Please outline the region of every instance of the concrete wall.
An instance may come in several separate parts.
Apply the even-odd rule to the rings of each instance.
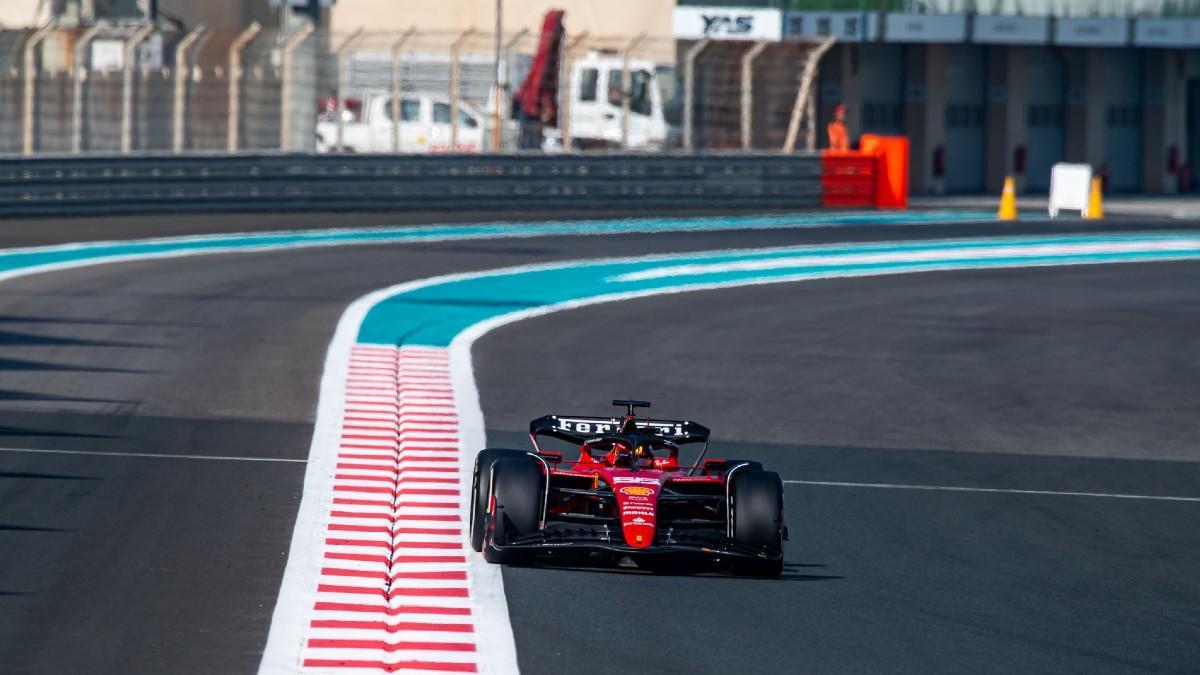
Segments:
[[[40,7],[40,0],[0,0],[0,25],[9,28],[23,28],[38,25],[44,18],[39,11]]]
[[[523,28],[534,30],[539,28],[545,12],[551,9],[561,9],[566,11],[564,22],[570,32],[588,31],[591,35],[631,36],[645,32],[649,39],[672,39],[672,15],[675,4],[673,0],[504,0],[504,32],[514,32]],[[493,0],[406,0],[402,3],[395,0],[340,0],[330,11],[330,26],[334,32],[348,32],[361,28],[376,31],[402,31],[414,25],[423,30],[462,31],[471,28],[490,31],[495,21]]]
[[[279,10],[270,8],[266,0],[251,2],[239,0],[159,0],[160,11],[181,18],[190,28],[204,22],[211,30],[230,31],[243,29],[253,21],[257,21],[268,29],[276,28],[279,23]]]

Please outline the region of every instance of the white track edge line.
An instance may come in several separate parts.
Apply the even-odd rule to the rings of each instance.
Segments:
[[[319,390],[318,406],[301,500],[293,529],[291,543],[259,670],[263,674],[299,673],[310,612],[315,603],[323,558],[324,518],[332,499],[335,468],[340,437],[346,376],[348,372],[351,353],[361,323],[370,307],[386,296],[376,292],[355,300],[341,316],[327,352]]]
[[[1200,502],[1200,497],[1194,497],[1093,492],[980,487],[927,485],[831,481],[818,481],[789,479],[782,481],[786,484],[839,487],[903,490],[1009,494],[1020,495],[1080,497],[1137,500],[1179,502]]]
[[[57,454],[135,458],[174,459],[233,461],[291,463],[307,464],[309,459],[232,456],[215,456],[188,454],[147,453],[99,451],[88,451],[53,449],[14,448],[2,447],[0,452],[26,453],[33,454]]]

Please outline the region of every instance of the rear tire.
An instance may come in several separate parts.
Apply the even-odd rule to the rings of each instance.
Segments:
[[[529,549],[507,550],[501,548],[521,537],[537,532],[542,518],[546,479],[541,463],[531,458],[498,459],[492,464],[491,473],[490,495],[494,506],[492,513],[487,515],[483,549],[484,558],[490,563],[503,564],[520,564],[529,562],[534,555]]]
[[[784,530],[783,485],[779,475],[773,472],[745,468],[735,472],[730,487],[730,516],[734,541],[754,548],[770,558],[756,559],[738,559],[733,566],[733,572],[750,576],[771,577],[779,576],[783,570],[783,536]]]
[[[477,552],[482,550],[484,536],[485,518],[490,487],[491,475],[491,469],[494,462],[501,459],[514,459],[525,458],[529,454],[524,451],[508,449],[484,449],[477,454],[473,472],[469,529],[470,529],[472,548]]]

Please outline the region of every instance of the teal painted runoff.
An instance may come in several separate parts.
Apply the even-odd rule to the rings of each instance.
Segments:
[[[694,289],[834,277],[940,270],[1200,259],[1200,233],[1179,234],[1029,237],[854,245],[813,246],[617,259],[500,270],[438,281],[394,295],[376,304],[368,313],[360,329],[359,342],[370,344],[448,346],[455,336],[476,323],[517,312],[542,308],[562,303]]]

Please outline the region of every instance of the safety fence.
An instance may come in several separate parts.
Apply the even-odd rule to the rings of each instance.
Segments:
[[[816,153],[711,153],[697,154],[450,154],[434,155],[260,154],[110,155],[0,159],[0,217],[134,213],[336,211],[484,211],[573,213],[609,210],[661,213],[669,211],[761,211],[818,208],[822,200],[822,161]]]
[[[513,103],[543,44],[539,26],[498,36],[475,30],[459,33],[425,31],[332,33],[301,26],[286,32],[263,30],[255,23],[245,30],[170,29],[101,23],[77,28],[49,27],[37,30],[0,30],[0,154],[283,151],[423,153],[442,151],[476,152],[616,150],[661,151],[677,148],[759,150],[810,146],[817,124],[816,92],[812,86],[818,60],[828,45],[805,42],[697,42],[566,33],[549,59],[557,94],[553,102]]]

